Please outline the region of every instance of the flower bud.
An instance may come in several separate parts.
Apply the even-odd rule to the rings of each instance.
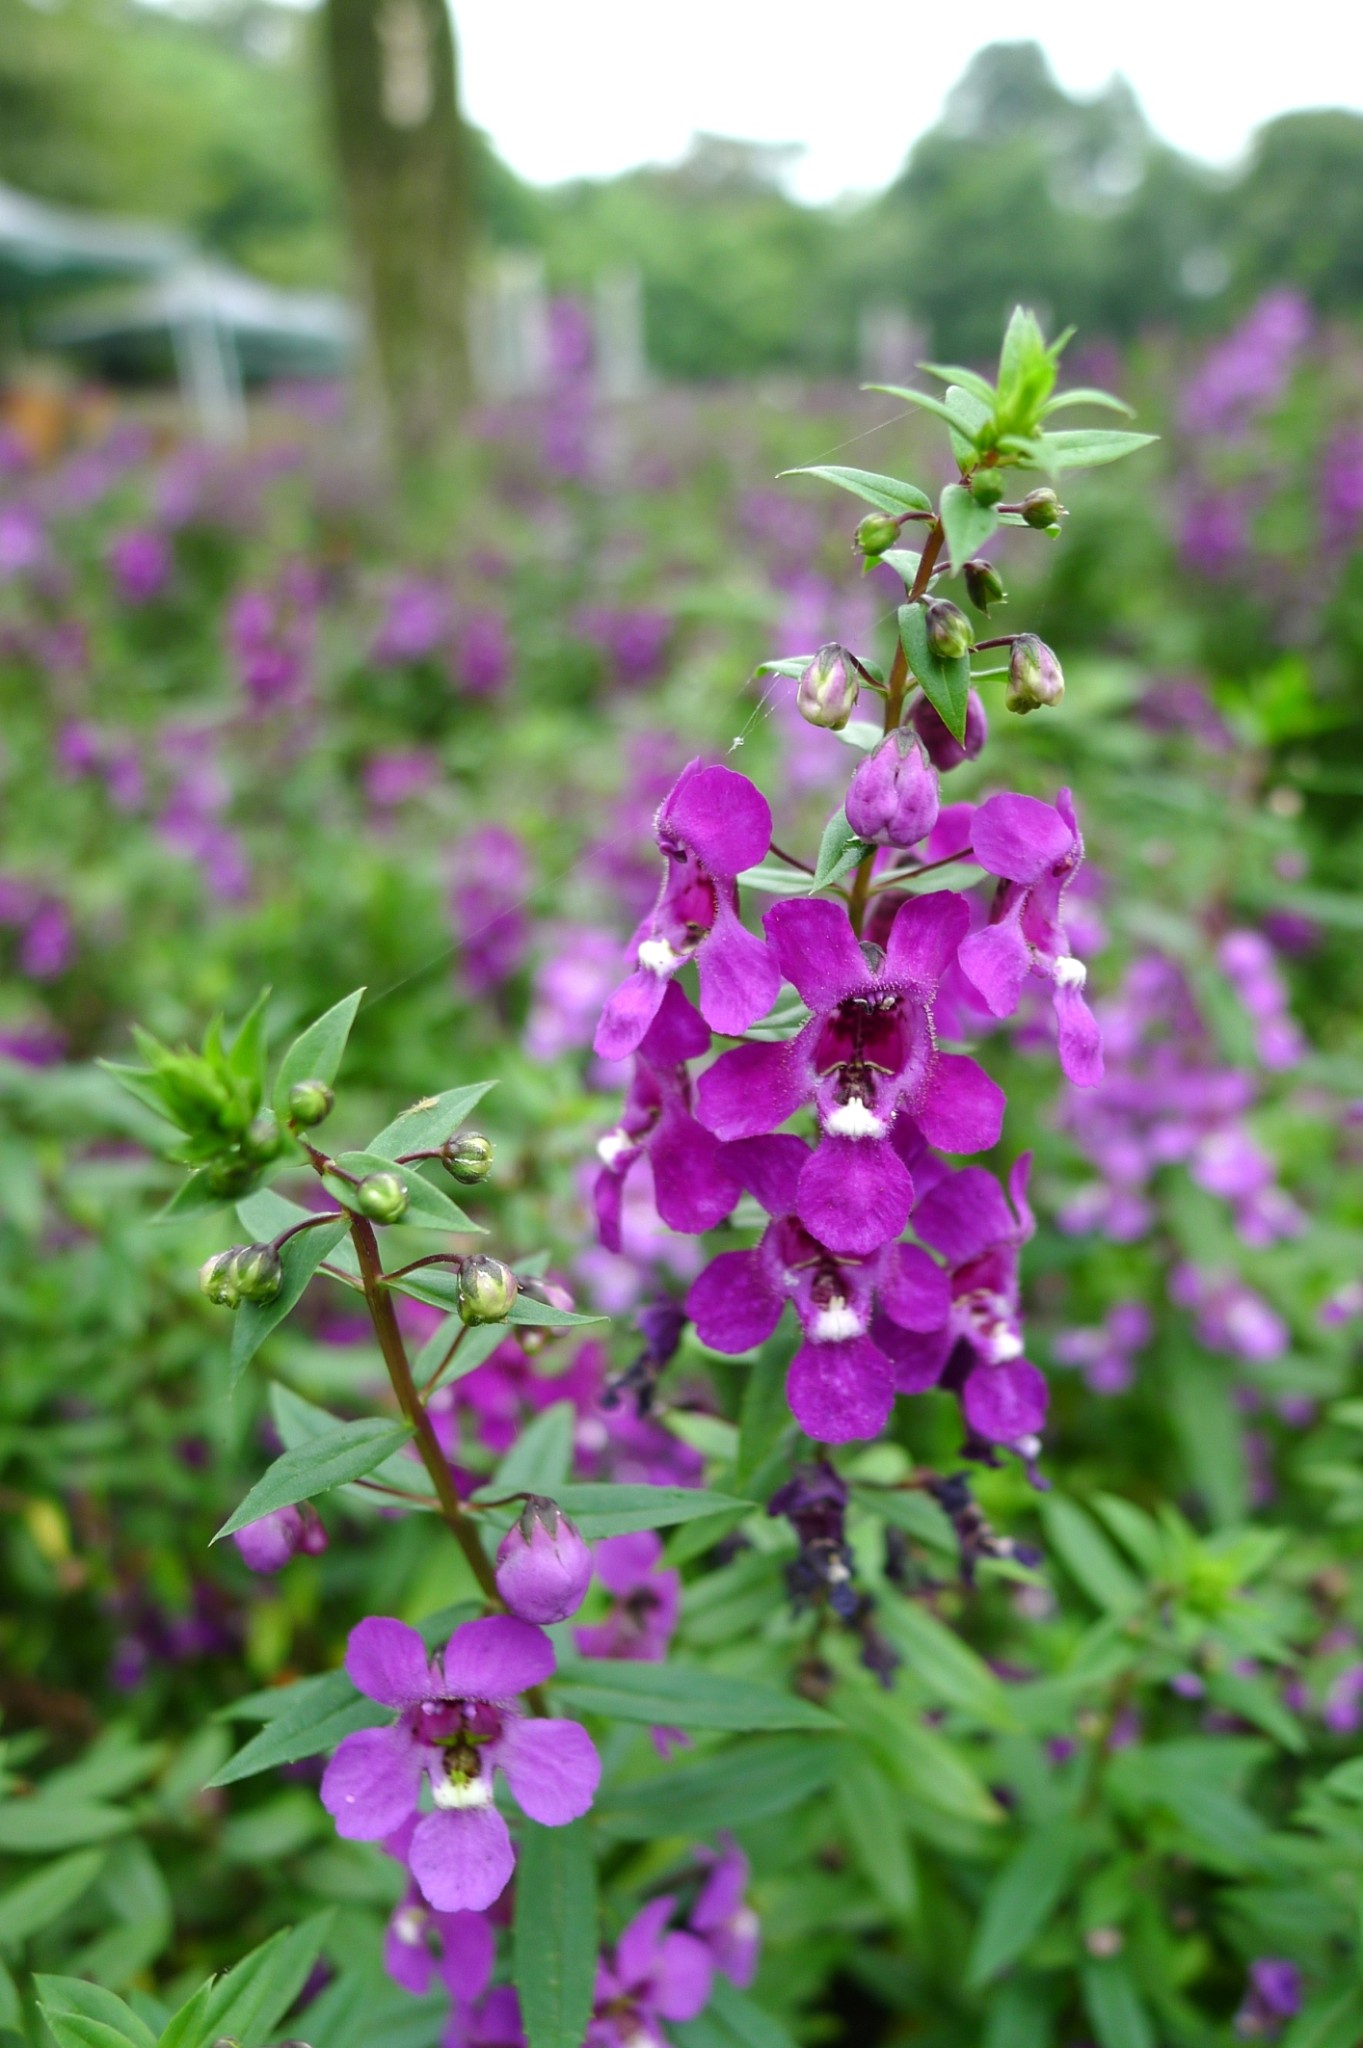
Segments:
[[[572,1522],[561,1514],[552,1500],[531,1495],[517,1521],[502,1540],[498,1550],[495,1573],[497,1589],[513,1617],[542,1626],[565,1619],[579,1609],[592,1577],[591,1551]]]
[[[979,468],[970,479],[969,488],[972,496],[978,504],[991,508],[1000,502],[1006,494],[1006,485],[1002,473],[995,467]]]
[[[441,1162],[456,1181],[463,1185],[475,1185],[486,1179],[491,1170],[494,1150],[492,1141],[480,1132],[465,1132],[451,1137],[441,1148]]]
[[[862,519],[856,530],[854,543],[856,550],[869,558],[877,558],[895,545],[900,533],[900,521],[892,515],[873,512]]]
[[[573,1295],[561,1283],[540,1277],[518,1277],[518,1292],[524,1297],[551,1305],[568,1313],[572,1312],[575,1305]],[[517,1325],[516,1338],[525,1354],[533,1356],[545,1348],[563,1333],[552,1325]]]
[[[966,615],[952,602],[940,599],[929,602],[926,608],[926,629],[930,647],[939,660],[946,661],[956,659],[968,653],[973,644],[974,634]]]
[[[938,815],[939,801],[936,779],[915,737],[901,729],[890,734],[857,766],[848,788],[845,809],[849,827],[863,841],[903,848],[912,847],[932,829]]]
[[[314,1556],[329,1547],[326,1532],[314,1509],[309,1504],[284,1506],[233,1532],[233,1540],[243,1560],[252,1571],[267,1574],[278,1572],[300,1551]]]
[[[984,614],[988,614],[991,604],[1006,601],[1006,591],[1001,578],[992,564],[986,560],[976,559],[965,563],[964,580],[969,601]]]
[[[211,1303],[230,1308],[237,1307],[241,1298],[235,1271],[235,1262],[240,1248],[232,1247],[214,1254],[201,1265],[198,1278],[200,1290]]]
[[[1022,715],[1039,708],[1052,707],[1060,702],[1064,694],[1064,681],[1061,667],[1053,651],[1035,635],[1022,634],[1013,642],[1009,664],[1009,679],[1005,697],[1006,709]]]
[[[516,1275],[502,1262],[488,1255],[476,1254],[465,1258],[458,1269],[460,1318],[466,1325],[494,1323],[506,1320],[519,1292]]]
[[[804,671],[799,681],[796,702],[801,716],[811,725],[840,731],[848,723],[858,699],[860,684],[856,670],[846,650],[837,643],[829,643],[819,650]]]
[[[283,1270],[279,1254],[272,1243],[257,1243],[236,1251],[233,1262],[233,1277],[241,1300],[264,1306],[274,1301],[281,1292],[283,1284]]]
[[[284,1147],[284,1136],[277,1118],[269,1111],[262,1111],[249,1125],[243,1141],[243,1150],[251,1160],[260,1164],[270,1163],[279,1156]]]
[[[1054,490],[1048,487],[1038,487],[1021,500],[1019,508],[1022,517],[1029,527],[1040,529],[1049,529],[1056,526],[1065,509]]]
[[[289,1089],[288,1108],[291,1121],[302,1128],[310,1128],[323,1122],[334,1106],[334,1092],[327,1083],[317,1078],[300,1080]]]
[[[365,1175],[360,1182],[355,1195],[356,1205],[364,1215],[379,1223],[392,1224],[399,1222],[406,1213],[409,1203],[408,1191],[401,1177],[394,1172],[380,1170]]]
[[[910,716],[910,721],[922,742],[928,758],[936,769],[945,773],[978,756],[986,742],[988,731],[987,715],[978,692],[971,688],[967,701],[964,744],[958,742],[932,704],[924,697],[917,698]]]

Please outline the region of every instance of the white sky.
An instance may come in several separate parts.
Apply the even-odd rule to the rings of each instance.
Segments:
[[[464,107],[518,173],[536,183],[611,174],[643,162],[676,162],[695,131],[807,146],[790,188],[812,202],[887,184],[975,50],[995,40],[1039,39],[1066,90],[1092,94],[1117,71],[1129,78],[1156,130],[1185,151],[1217,164],[1235,160],[1260,122],[1291,108],[1333,103],[1363,109],[1363,12],[1354,0],[1299,0],[1272,10],[1262,0],[1133,0],[782,0],[452,0],[462,55]]]

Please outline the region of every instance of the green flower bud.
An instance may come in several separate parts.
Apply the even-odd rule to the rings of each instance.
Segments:
[[[355,1195],[356,1205],[364,1215],[379,1223],[394,1224],[401,1220],[409,1207],[409,1195],[402,1178],[395,1172],[379,1170],[366,1175],[360,1182]]]
[[[1000,503],[1006,493],[1006,485],[1003,475],[996,467],[978,469],[970,478],[969,489],[976,502],[988,508]]]
[[[1031,492],[1021,501],[1019,509],[1024,520],[1031,528],[1048,529],[1056,526],[1065,509],[1054,490],[1048,487],[1039,487]]]
[[[928,640],[934,654],[942,661],[957,659],[968,653],[973,644],[974,634],[966,615],[954,604],[947,600],[933,600],[926,606],[926,627]]]
[[[892,515],[873,512],[862,519],[855,532],[854,545],[856,550],[869,558],[877,558],[895,545],[900,533],[900,522]]]
[[[250,1124],[243,1140],[243,1149],[250,1159],[261,1164],[269,1163],[279,1156],[284,1147],[285,1139],[277,1118],[269,1111],[262,1111]]]
[[[291,1122],[303,1128],[310,1128],[323,1122],[334,1106],[334,1092],[328,1084],[320,1079],[312,1078],[297,1082],[289,1089],[288,1106]]]
[[[1001,578],[991,563],[985,560],[978,559],[967,562],[964,569],[964,580],[969,601],[986,616],[992,603],[1006,602],[1006,591]]]
[[[1064,696],[1064,681],[1061,666],[1053,651],[1035,635],[1022,634],[1013,642],[1009,664],[1009,679],[1005,695],[1005,705],[1008,710],[1024,715],[1038,708],[1048,708],[1057,705]]]
[[[257,1243],[236,1251],[233,1260],[233,1279],[241,1300],[264,1306],[274,1301],[281,1292],[283,1284],[283,1270],[279,1254],[271,1243]]]
[[[200,1290],[211,1303],[229,1308],[236,1308],[241,1298],[235,1271],[235,1264],[240,1247],[232,1247],[214,1254],[204,1262],[199,1271],[198,1282]]]
[[[516,1275],[506,1264],[487,1255],[477,1254],[464,1259],[458,1269],[460,1318],[467,1325],[494,1323],[506,1320],[519,1292]]]
[[[476,1185],[485,1180],[491,1171],[494,1152],[492,1141],[480,1132],[465,1132],[450,1138],[441,1148],[441,1162],[456,1181],[463,1185]]]
[[[859,677],[845,649],[837,643],[829,643],[819,650],[800,677],[796,702],[801,716],[813,726],[839,731],[846,726],[856,705],[860,688]]]
[[[257,1176],[257,1164],[236,1152],[214,1160],[206,1169],[206,1183],[214,1195],[232,1197],[245,1193],[253,1184]]]

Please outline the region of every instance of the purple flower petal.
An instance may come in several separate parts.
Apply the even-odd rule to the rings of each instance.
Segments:
[[[831,1344],[805,1342],[793,1357],[787,1379],[787,1401],[802,1429],[814,1440],[829,1443],[875,1437],[886,1427],[894,1402],[894,1377],[888,1359],[868,1337],[859,1337]]]
[[[1045,1422],[1049,1393],[1042,1373],[1023,1357],[995,1365],[979,1364],[967,1377],[962,1393],[962,1405],[967,1423],[974,1432],[988,1441],[1007,1445],[1039,1434]]]
[[[784,1307],[783,1298],[772,1289],[759,1251],[745,1250],[719,1254],[694,1280],[686,1298],[686,1309],[703,1344],[725,1355],[737,1355],[765,1341],[775,1331]]]
[[[610,1060],[622,1060],[637,1049],[657,1014],[669,984],[664,977],[645,969],[636,969],[608,998],[597,1026],[593,1043],[597,1056]]]
[[[358,1731],[344,1738],[325,1769],[321,1787],[321,1799],[343,1839],[379,1840],[397,1830],[417,1808],[422,1774],[422,1750],[409,1733],[400,1726]]]
[[[727,1034],[740,1033],[771,1009],[781,986],[781,970],[775,955],[763,941],[744,927],[733,909],[721,896],[717,902],[714,926],[697,951],[701,1014],[714,1030]]]
[[[713,1963],[709,1948],[693,1935],[682,1931],[674,1931],[664,1936],[659,1945],[653,1976],[653,2005],[662,2019],[672,2022],[684,2022],[695,2018],[708,2003],[712,1987]]]
[[[948,1276],[920,1248],[908,1246],[893,1246],[887,1254],[876,1284],[877,1299],[886,1316],[903,1330],[924,1333],[937,1331],[946,1321],[950,1308],[950,1286]]]
[[[711,1038],[710,1029],[677,982],[667,982],[658,1011],[639,1047],[640,1054],[657,1066],[676,1066],[691,1059],[703,1056],[709,1049]]]
[[[925,1391],[938,1384],[954,1347],[955,1337],[947,1322],[933,1332],[917,1334],[901,1328],[885,1316],[879,1315],[872,1322],[872,1338],[889,1360],[894,1370],[894,1381],[897,1393],[912,1395]]]
[[[1015,915],[971,934],[962,942],[959,953],[960,966],[966,977],[984,998],[991,1014],[997,1017],[1011,1016],[1017,1008],[1023,985],[1032,965],[1032,957],[1019,929],[1020,904]]]
[[[937,891],[905,901],[897,913],[887,939],[885,973],[890,981],[905,982],[930,995],[952,961],[969,926],[969,908],[964,897],[949,891]]]
[[[659,823],[692,849],[710,874],[730,878],[762,861],[770,845],[772,821],[769,805],[756,786],[743,775],[722,766],[702,767],[694,760],[684,771],[659,811]]]
[[[884,1140],[825,1137],[809,1158],[800,1176],[797,1214],[807,1230],[833,1252],[864,1255],[897,1237],[905,1226],[913,1203],[912,1178],[891,1145]]]
[[[495,1935],[491,1923],[481,1912],[460,1911],[441,1915],[438,1929],[442,1945],[440,1973],[445,1986],[455,1997],[470,2001],[480,1998],[488,1987],[495,1961]]]
[[[507,1616],[493,1616],[466,1622],[456,1629],[444,1653],[445,1694],[453,1699],[508,1700],[551,1677],[555,1669],[555,1656],[551,1640],[536,1626]]]
[[[1104,1068],[1101,1031],[1079,987],[1065,981],[1062,974],[1056,974],[1053,998],[1058,1028],[1058,1049],[1061,1068],[1067,1079],[1076,1087],[1094,1087],[1103,1080]]]
[[[754,1196],[770,1216],[793,1214],[800,1174],[810,1154],[806,1142],[792,1134],[776,1134],[731,1142],[726,1148],[726,1163],[737,1175],[743,1187]]]
[[[807,1099],[809,1088],[803,1058],[805,1032],[785,1043],[761,1043],[736,1047],[726,1052],[698,1078],[698,1104],[701,1121],[722,1139],[740,1139],[764,1135],[786,1121]]]
[[[788,899],[771,906],[762,921],[777,953],[781,970],[811,1010],[821,1012],[834,1008],[842,999],[868,985],[873,978],[843,905],[824,899]]]
[[[494,1806],[437,1811],[424,1817],[413,1836],[410,1867],[427,1901],[441,1912],[484,1911],[502,1894],[514,1871],[514,1854],[506,1822]]]
[[[626,1925],[617,1942],[615,1953],[615,1975],[622,1988],[637,1990],[649,1985],[657,1967],[662,1939],[677,1902],[673,1895],[665,1895],[650,1902]]]
[[[1064,860],[1073,846],[1075,832],[1054,806],[1030,796],[1008,793],[993,796],[977,808],[973,822],[972,843],[976,860],[990,873],[1014,882],[1032,883],[1054,865]]]
[[[495,1747],[495,1762],[504,1772],[517,1803],[531,1819],[548,1826],[564,1825],[588,1812],[600,1780],[601,1764],[595,1746],[584,1728],[569,1719],[520,1719],[504,1722],[502,1737]]]
[[[594,1558],[597,1577],[608,1592],[618,1598],[626,1598],[647,1583],[662,1554],[662,1543],[655,1531],[644,1530],[603,1539],[594,1545]]]
[[[954,1172],[919,1202],[912,1221],[917,1235],[945,1257],[949,1264],[957,1267],[980,1256],[987,1248],[1012,1241],[1017,1229],[1002,1191],[992,1174],[979,1167],[967,1167]]]
[[[386,1928],[383,1951],[385,1971],[392,1980],[411,1995],[420,1996],[428,1990],[434,1966],[434,1959],[426,1938],[427,1915],[424,1908],[405,1904],[394,1913]]]
[[[1007,1101],[1003,1091],[974,1060],[965,1055],[939,1054],[934,1062],[927,1099],[916,1109],[916,1121],[929,1143],[948,1153],[966,1154],[989,1149],[999,1141]]]
[[[360,1622],[350,1634],[345,1659],[346,1673],[361,1692],[384,1705],[399,1708],[416,1704],[432,1693],[432,1676],[429,1656],[418,1631],[394,1619],[371,1616]]]
[[[669,1228],[686,1234],[700,1234],[717,1226],[732,1211],[742,1191],[739,1178],[730,1170],[722,1143],[685,1110],[673,1105],[664,1111],[649,1149],[658,1215]]]

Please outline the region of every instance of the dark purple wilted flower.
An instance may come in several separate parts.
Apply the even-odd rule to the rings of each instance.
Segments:
[[[1250,1962],[1246,1993],[1235,2018],[1235,2029],[1240,2038],[1253,2039],[1271,2038],[1280,2033],[1285,2023],[1299,2012],[1302,2003],[1300,1970],[1293,1962],[1282,1958],[1260,1957]]]
[[[895,1371],[882,1339],[886,1328],[924,1333],[938,1329],[948,1315],[949,1299],[945,1277],[920,1248],[885,1243],[867,1254],[836,1254],[812,1235],[796,1211],[811,1154],[799,1137],[778,1135],[736,1143],[727,1149],[735,1168],[773,1219],[757,1248],[720,1253],[692,1284],[686,1304],[702,1342],[723,1354],[740,1354],[772,1336],[787,1301],[793,1302],[805,1338],[788,1368],[787,1399],[802,1428],[817,1441],[838,1442],[877,1435],[888,1420],[895,1394]]]
[[[678,1902],[670,1895],[650,1902],[624,1929],[611,1956],[600,1959],[597,1970],[593,2012],[585,2038],[586,2048],[670,2048],[660,2021],[682,2022],[696,2018],[709,2001],[713,1972],[710,1948],[693,1934],[667,1928]]]
[[[913,1120],[928,1142],[955,1153],[984,1150],[998,1141],[1004,1094],[971,1058],[936,1051],[932,1009],[936,989],[968,928],[970,910],[962,896],[936,891],[903,903],[889,931],[883,956],[859,945],[844,907],[826,900],[788,900],[772,906],[763,921],[782,971],[815,1015],[791,1041],[738,1046],[726,1053],[700,1078],[699,1107],[702,1120],[721,1138],[735,1140],[771,1133],[810,1100],[816,1105],[823,1139],[802,1170],[795,1213],[812,1236],[835,1253],[866,1254],[898,1236],[908,1219],[913,1197],[911,1176],[889,1138],[897,1120]]]
[[[854,1584],[854,1558],[846,1539],[846,1509],[849,1496],[847,1484],[825,1459],[815,1465],[798,1468],[767,1502],[767,1514],[788,1519],[799,1540],[799,1553],[786,1572],[787,1586],[797,1610],[822,1597],[843,1621],[853,1620],[862,1599]]]
[[[621,1060],[636,1049],[658,1011],[671,978],[693,957],[700,976],[700,1011],[714,1030],[739,1034],[771,1007],[779,986],[779,969],[766,945],[743,927],[738,917],[736,876],[765,858],[771,839],[771,813],[764,797],[747,778],[721,766],[705,767],[696,759],[687,766],[658,810],[654,828],[666,865],[659,899],[631,941],[637,969],[608,999],[597,1031],[594,1048],[602,1057]]]
[[[737,1175],[725,1164],[725,1147],[692,1114],[692,1083],[685,1063],[709,1050],[710,1030],[677,984],[667,984],[656,1013],[638,1044],[634,1072],[620,1124],[597,1143],[604,1167],[595,1184],[594,1197],[600,1240],[610,1251],[620,1251],[624,1184],[631,1171],[646,1153],[652,1169],[658,1214],[669,1229],[696,1234],[715,1227],[734,1207],[742,1188]]]
[[[423,1777],[428,1778],[436,1810],[417,1821],[410,1845],[410,1867],[427,1901],[440,1912],[481,1911],[500,1895],[514,1871],[514,1854],[506,1824],[493,1803],[493,1771],[502,1771],[521,1810],[543,1825],[562,1826],[589,1810],[600,1777],[599,1758],[586,1732],[575,1722],[525,1717],[516,1697],[553,1676],[554,1647],[540,1629],[509,1617],[492,1615],[457,1627],[440,1662],[431,1661],[418,1632],[393,1619],[368,1618],[352,1630],[344,1667],[361,1693],[399,1711],[394,1724],[347,1735],[326,1768],[321,1797],[345,1839],[380,1840],[394,1833],[417,1812]]]
[[[751,1875],[748,1859],[731,1837],[721,1836],[722,1852],[702,1851],[701,1855],[708,1868],[708,1876],[690,1915],[689,1927],[708,1946],[715,1968],[741,1989],[750,1986],[756,1971],[761,1942],[759,1917],[745,1899]]]
[[[597,1577],[614,1602],[610,1613],[604,1622],[577,1626],[573,1632],[577,1649],[586,1657],[655,1662],[663,1661],[679,1618],[681,1598],[680,1573],[656,1569],[662,1554],[662,1543],[654,1531],[642,1531],[599,1540],[594,1552]]]
[[[264,1574],[277,1573],[299,1552],[317,1556],[329,1545],[326,1532],[315,1510],[305,1502],[301,1507],[292,1505],[278,1509],[234,1532],[233,1541],[243,1560],[252,1571]]]
[[[964,743],[957,741],[927,697],[918,696],[909,719],[921,741],[930,761],[941,772],[948,772],[967,760],[977,758],[988,737],[988,721],[982,701],[974,689],[968,693]]]
[[[166,536],[154,528],[131,528],[114,537],[109,546],[107,559],[120,599],[130,606],[146,605],[162,595],[169,584],[174,564],[171,546]]]
[[[945,1258],[949,1271],[949,1308],[941,1324],[926,1336],[877,1325],[877,1336],[895,1366],[899,1391],[912,1394],[943,1383],[958,1395],[967,1426],[975,1438],[1014,1449],[1028,1463],[1036,1457],[1047,1408],[1047,1388],[1041,1372],[1024,1357],[1019,1300],[1019,1249],[1036,1227],[1026,1198],[1031,1155],[1023,1154],[1008,1177],[1011,1205],[990,1173],[973,1167],[945,1174],[920,1201],[912,1216],[915,1233]]]
[[[1010,1016],[1016,1010],[1026,976],[1031,972],[1050,982],[1057,1019],[1060,1063],[1067,1078],[1077,1086],[1094,1086],[1103,1076],[1100,1030],[1082,994],[1087,970],[1072,954],[1062,920],[1065,891],[1084,854],[1069,790],[1061,789],[1054,806],[1023,795],[1003,794],[989,799],[975,811],[971,828],[974,857],[985,869],[1001,878],[988,926],[965,939],[960,948],[961,968],[998,1017]]]

